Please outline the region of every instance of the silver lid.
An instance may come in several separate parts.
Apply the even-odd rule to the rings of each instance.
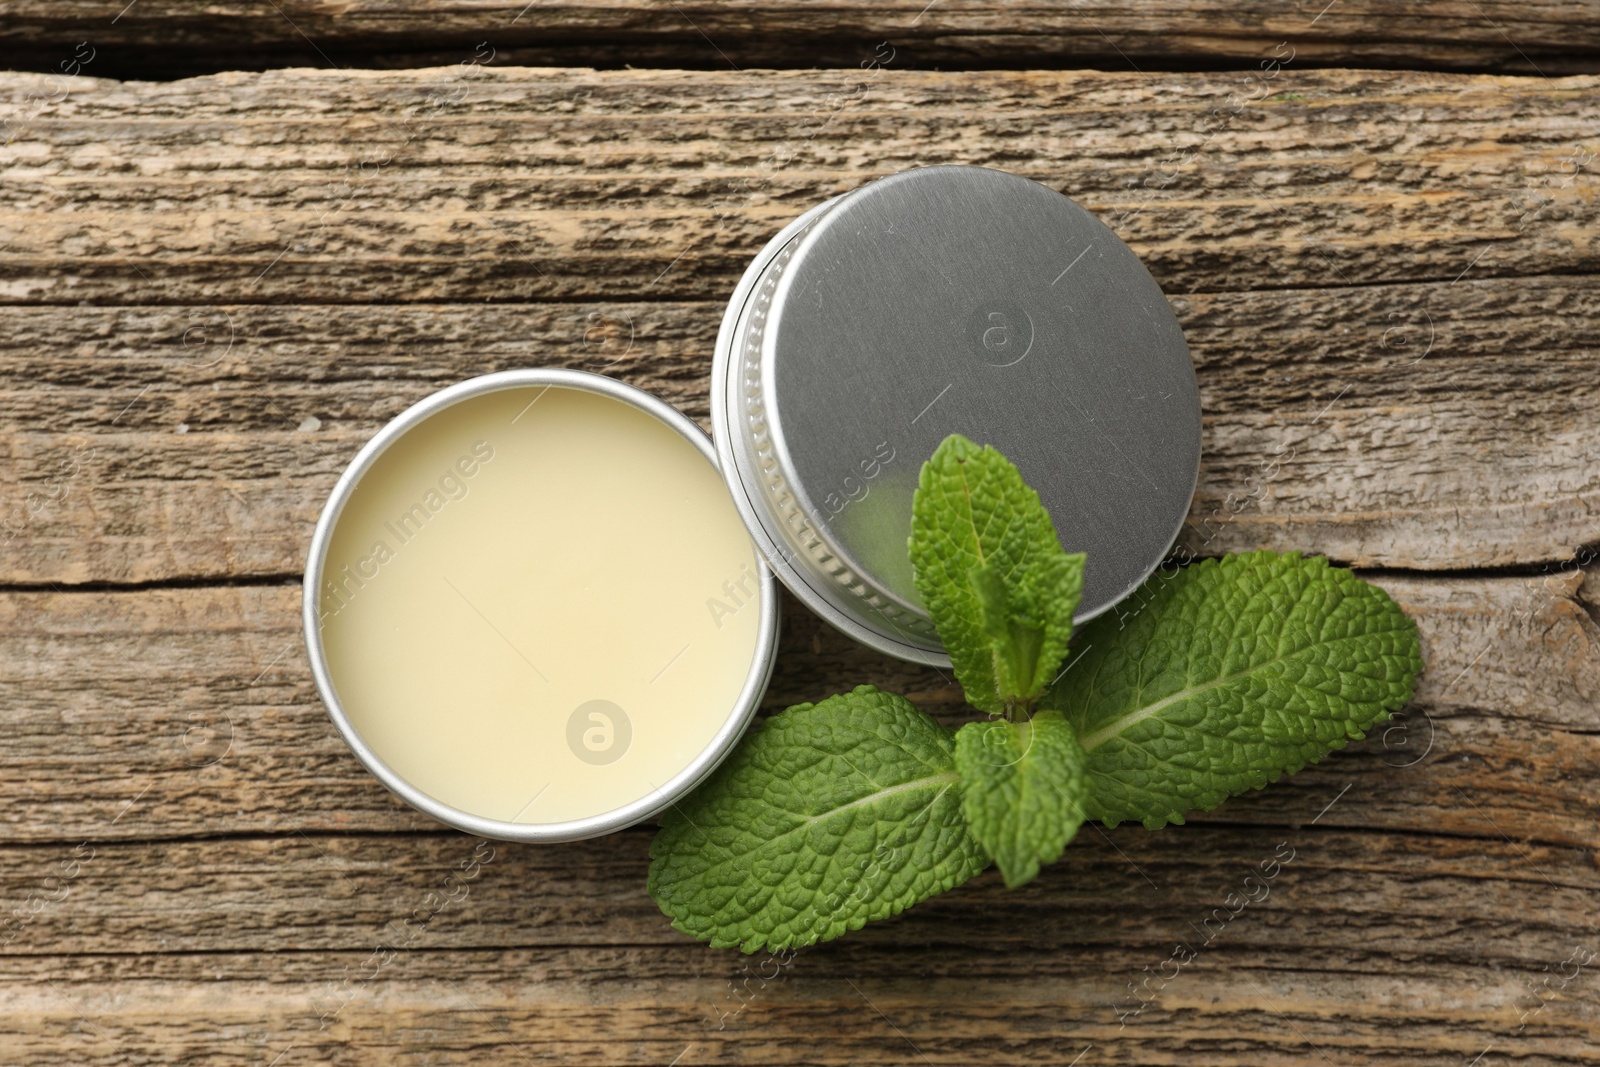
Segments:
[[[846,633],[879,650],[916,662],[949,665],[914,588],[907,549],[912,499],[921,466],[945,436],[957,432],[1006,454],[1041,495],[1067,550],[1088,553],[1079,621],[1097,616],[1131,593],[1167,554],[1187,513],[1198,472],[1201,422],[1197,386],[1183,335],[1159,287],[1131,250],[1089,213],[1044,185],[993,169],[950,166],[912,170],[880,179],[812,209],[780,232],[752,262],[730,302],[718,339],[712,385],[714,430],[721,467],[752,535],[780,578],[805,603]]]

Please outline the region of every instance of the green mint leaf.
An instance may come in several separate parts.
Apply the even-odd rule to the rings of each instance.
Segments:
[[[1037,701],[1053,679],[1065,652],[1082,586],[1084,556],[1063,551],[1045,507],[1014,466],[992,447],[981,448],[959,434],[946,438],[923,467],[914,500],[910,552],[916,585],[971,705],[992,714],[1012,713]]]
[[[1045,635],[1039,619],[1014,603],[1004,580],[996,569],[990,566],[980,566],[970,571],[968,576],[980,613],[981,631],[988,640],[992,652],[996,688],[1000,694],[1027,694],[1034,689],[1034,678]]]
[[[1159,572],[1117,610],[1085,626],[1079,635],[1084,650],[1044,703],[1065,713],[1087,753],[1090,784],[1087,815],[1111,825],[1136,818],[1150,828],[1182,821],[1185,810],[1208,810],[1231,795],[1265,786],[1355,739],[1409,701],[1422,666],[1416,626],[1384,592],[1320,558],[1261,552],[1202,562],[1174,573]]]
[[[652,845],[648,890],[677,929],[719,947],[779,950],[833,938],[963,883],[989,864],[961,814],[952,733],[900,697],[862,685],[849,693],[785,709],[754,730],[705,784],[666,813]]]
[[[1083,807],[1087,792],[1086,756],[1071,727],[1058,711],[1039,711],[1030,721],[1018,723],[997,720],[965,724],[955,735],[955,764],[962,777],[962,810],[974,836],[995,861],[1010,889],[1032,881],[1042,864],[1056,861],[1085,818]]]

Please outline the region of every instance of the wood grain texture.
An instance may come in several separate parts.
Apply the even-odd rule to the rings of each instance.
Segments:
[[[956,955],[993,954],[982,970],[993,976],[1061,973],[1080,950],[1115,956],[1184,936],[1183,919],[1198,922],[1282,843],[1283,879],[1270,886],[1299,905],[1262,929],[1244,922],[1220,948],[1307,952],[1302,968],[1356,969],[1385,958],[1398,964],[1496,962],[1510,968],[1539,968],[1572,929],[1562,920],[1600,890],[1600,871],[1578,851],[1556,846],[1292,825],[1276,827],[1192,826],[1152,832],[1133,827],[1083,834],[1063,859],[1022,890],[1008,891],[994,870],[953,891],[833,944],[802,951],[807,956],[907,953],[920,943],[936,943],[948,953],[923,962],[925,973],[960,972]],[[675,931],[644,890],[650,833],[638,828],[587,842],[545,847],[481,841],[450,832],[367,836],[313,835],[7,848],[0,888],[6,899],[44,898],[39,910],[8,928],[0,958],[56,953],[352,952],[412,937],[412,948],[439,951],[503,948],[656,947],[674,964],[716,971],[739,953],[709,951]],[[1502,918],[1502,938],[1487,943],[1479,938],[1485,909]],[[1426,898],[1405,901],[1411,887],[1424,880],[1435,887]]]
[[[1089,834],[1025,890],[1008,893],[993,872],[892,920],[785,960],[710,951],[673,933],[643,891],[647,836],[634,831],[568,847],[480,846],[460,835],[287,838],[100,846],[75,862],[68,847],[8,851],[4,891],[20,894],[66,862],[76,873],[0,958],[0,1040],[12,1064],[40,1063],[69,1050],[74,1063],[338,1064],[499,1062],[544,1064],[863,1063],[1065,1064],[1092,1045],[1080,1063],[1209,1062],[1464,1063],[1492,1043],[1508,1063],[1594,1063],[1600,995],[1590,974],[1540,998],[1541,983],[1580,946],[1600,950],[1594,931],[1574,928],[1600,886],[1600,875],[1582,854],[1506,843],[1344,832],[1313,826],[1270,830],[1219,827]],[[1223,923],[1213,915],[1260,862],[1288,856],[1263,897]],[[1149,991],[1139,1012],[1127,986],[1160,969],[1181,940],[1199,956]],[[461,866],[482,857],[472,878]]]
[[[166,77],[277,66],[420,66],[454,62],[488,45],[503,65],[720,67],[857,67],[885,43],[901,67],[1099,66],[1118,71],[1232,62],[1253,65],[1282,41],[1293,42],[1302,63],[1416,69],[1485,69],[1552,74],[1595,69],[1600,57],[1600,7],[1591,0],[1411,0],[1346,0],[1291,3],[1151,0],[1050,3],[1039,0],[914,0],[894,3],[734,2],[663,4],[640,0],[571,0],[530,4],[521,0],[286,0],[273,3],[97,0],[8,0],[0,5],[0,56],[34,69],[53,69],[57,54],[69,57],[78,41],[91,40],[99,51],[93,63],[119,76]]]
[[[1595,784],[1600,774],[1600,630],[1594,576],[1571,570],[1527,579],[1381,579],[1422,627],[1428,667],[1416,706],[1363,743],[1183,828],[1084,830],[1065,858],[1020,892],[1005,891],[993,871],[898,918],[785,961],[709,951],[672,932],[643,891],[648,830],[563,846],[482,846],[409,813],[364,774],[333,735],[301,663],[292,586],[7,595],[0,603],[0,702],[13,709],[4,775],[7,844],[0,847],[0,1042],[9,1063],[152,1064],[447,1064],[481,1062],[611,1064],[912,1062],[986,1064],[1099,1064],[1317,1062],[1461,1065],[1492,1046],[1505,1063],[1568,1064],[1600,1062]],[[939,673],[883,659],[838,636],[791,602],[769,709],[867,678],[954,720],[959,698]],[[1285,846],[1293,852],[1265,898],[1242,908],[1227,898]],[[1197,956],[1173,970],[1177,943]]]
[[[1122,75],[1087,72],[606,72],[460,67],[423,71],[297,71],[223,75],[155,86],[13,74],[0,82],[0,102],[38,110],[3,151],[8,179],[0,188],[0,297],[12,303],[505,302],[535,299],[724,299],[761,243],[802,210],[873,177],[922,164],[991,164],[1042,181],[1081,202],[1127,240],[1170,294],[1585,273],[1600,269],[1600,204],[1591,170],[1600,118],[1600,77],[1532,79],[1337,71]]]
[[[0,699],[9,710],[7,743],[0,757],[0,837],[9,842],[185,838],[220,834],[423,830],[435,825],[387,793],[349,753],[322,708],[305,662],[296,585],[266,585],[107,592],[0,594]],[[1600,599],[1581,571],[1553,571],[1548,576],[1496,579],[1384,577],[1380,581],[1420,623],[1427,669],[1414,710],[1347,751],[1258,794],[1236,799],[1203,820],[1278,826],[1310,820],[1347,784],[1350,792],[1318,824],[1540,842],[1578,850],[1600,844],[1600,631],[1591,615]],[[867,683],[898,692],[951,723],[966,716],[958,691],[946,674],[882,657],[840,635],[788,600],[777,671],[763,705],[767,712]]]
[[[708,302],[581,302],[531,305],[0,308],[0,391],[11,417],[0,435],[0,583],[118,582],[287,575],[301,571],[315,518],[342,467],[383,423],[432,391],[474,374],[539,364],[602,371],[657,393],[706,424],[711,351],[722,306]],[[1416,568],[1526,565],[1562,559],[1600,538],[1600,420],[1593,415],[1600,386],[1600,280],[1553,276],[1535,279],[1195,295],[1174,298],[1197,367],[1206,419],[1201,476],[1184,545],[1201,555],[1263,547],[1318,552],[1359,565]]]
[[[1167,286],[1194,346],[1208,416],[1205,469],[1187,537],[1190,549],[1302,548],[1371,567],[1456,568],[1542,564],[1598,541],[1593,276],[1600,207],[1580,147],[1600,119],[1595,79],[1537,80],[1285,72],[1269,97],[1208,128],[1231,83],[1219,75],[889,75],[855,83],[837,76],[449,72],[234,76],[137,89],[85,80],[9,145],[0,294],[30,306],[0,311],[1,382],[19,416],[0,436],[3,582],[40,583],[279,575],[299,570],[312,519],[340,466],[381,422],[436,386],[480,371],[539,363],[620,372],[701,417],[717,305],[762,239],[801,208],[883,169],[926,162],[988,162],[1035,174],[1090,204],[1135,244]],[[305,307],[307,299],[426,302],[422,307]],[[52,306],[79,300],[178,306],[91,311]],[[466,94],[439,108],[425,103],[441,90]],[[6,82],[21,99],[38,80]]]
[[[1122,991],[1096,969],[1125,965],[1125,958],[1076,947],[1071,966],[1054,975],[988,974],[987,957],[922,945],[899,953],[865,953],[838,964],[828,955],[802,956],[763,988],[721,958],[686,964],[656,949],[503,950],[413,954],[368,985],[352,983],[369,955],[231,954],[72,959],[52,972],[36,959],[0,966],[10,1011],[4,1023],[18,1064],[54,1063],[64,1049],[80,1064],[348,1065],[400,1064],[411,1067],[480,1063],[680,1066],[708,1064],[1070,1064],[1149,1064],[1360,1063],[1459,1067],[1491,1045],[1537,1067],[1593,1063],[1593,1003],[1579,993],[1546,1007],[1524,1032],[1515,1032],[1535,975],[1503,968],[1426,963],[1397,967],[1384,957],[1346,970],[1285,970],[1295,953],[1217,952],[1163,991],[1160,1007],[1120,1030],[1110,1000]],[[317,1030],[322,1005],[338,1003],[342,983],[350,983],[355,997],[325,1032]],[[719,1030],[712,1014],[731,1012],[745,987],[760,990],[736,1021]],[[1140,960],[1156,966],[1172,946],[1150,944]]]
[[[1469,7],[1521,46],[1594,50],[1587,5],[1339,2],[1322,17],[1282,8],[1086,4],[1110,44],[1231,56],[1294,38],[1297,59],[1270,81],[1241,74],[939,73],[893,71],[947,47],[995,63],[1027,47],[1069,63],[1097,48],[1071,8],[931,6],[905,59],[881,74],[494,70],[497,65],[386,73],[290,71],[151,85],[13,75],[0,80],[0,578],[0,1064],[946,1064],[1600,1064],[1600,571],[1560,563],[1600,540],[1596,145],[1600,80],[1300,70],[1330,56],[1446,65],[1515,62]],[[1084,830],[1064,861],[1015,894],[988,874],[903,916],[781,963],[706,950],[671,931],[644,893],[647,830],[561,847],[500,846],[473,879],[446,883],[479,846],[407,809],[362,770],[325,717],[303,657],[296,581],[313,517],[339,469],[380,424],[429,391],[475,373],[534,364],[603,370],[648,388],[705,422],[710,347],[722,299],[765,236],[805,207],[879,173],[937,161],[987,163],[1034,176],[1082,201],[1135,246],[1170,294],[1193,349],[1206,411],[1205,468],[1184,543],[1201,554],[1257,547],[1306,548],[1369,567],[1421,626],[1427,672],[1411,709],[1324,763],[1176,829]],[[789,600],[768,711],[869,680],[954,723],[963,713],[950,678],[865,651]],[[566,4],[511,48],[684,49],[674,7]],[[165,34],[167,63],[229,38],[273,61],[268,8],[139,2],[121,33]],[[792,34],[803,13],[819,50],[916,11],[735,5],[682,9],[714,34]],[[318,34],[369,34],[387,49],[423,39],[411,6],[358,3],[281,5]],[[1200,944],[1226,899],[1281,843],[1296,850],[1266,899],[1244,909],[1170,979],[1174,943]],[[0,48],[97,16],[98,7],[1,3]],[[431,4],[430,48],[507,7]]]

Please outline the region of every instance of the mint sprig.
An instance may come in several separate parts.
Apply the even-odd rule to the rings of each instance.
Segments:
[[[1082,586],[1084,555],[1065,553],[1037,493],[1024,482],[1018,469],[991,447],[981,448],[956,434],[946,439],[923,467],[914,501],[909,549],[917,589],[944,644],[968,702],[979,710],[1024,720],[1056,674],[1070,638]]]
[[[1009,887],[1023,885],[1060,856],[1085,818],[1160,826],[1291,773],[1364,734],[1409,700],[1422,665],[1415,625],[1385,593],[1323,559],[1259,552],[1156,573],[1131,600],[1138,610],[1091,622],[1075,639],[1080,651],[1058,679],[1082,588],[1084,556],[1065,552],[1037,495],[1000,453],[952,435],[924,466],[915,500],[909,549],[917,585],[970,704],[991,717],[950,731],[899,697],[865,686],[821,702],[790,707],[751,732],[713,777],[666,815],[651,848],[649,891],[676,928],[719,947],[787,949],[833,938],[962,883],[994,861]]]

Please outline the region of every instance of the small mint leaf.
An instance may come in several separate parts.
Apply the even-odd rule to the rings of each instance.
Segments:
[[[677,929],[719,947],[779,950],[833,938],[963,883],[989,864],[962,815],[951,733],[901,697],[862,685],[849,693],[786,709],[755,729],[702,787],[668,810],[652,843],[648,890]]]
[[[956,734],[955,762],[962,779],[962,810],[974,835],[999,866],[1008,887],[1014,888],[1034,879],[1041,865],[1056,860],[1084,820],[1083,806],[1087,791],[1086,757],[1070,725],[1058,711],[1041,711],[1028,722],[1014,723],[998,720],[965,724]]]
[[[1261,552],[1200,562],[1175,573],[1158,572],[1115,613],[1087,625],[1080,634],[1083,652],[1044,703],[1065,713],[1087,753],[1090,782],[1087,815],[1111,825],[1136,818],[1151,828],[1182,821],[1185,810],[1209,810],[1231,795],[1262,787],[1357,738],[1410,700],[1422,665],[1416,626],[1383,591],[1319,557]]]
[[[1025,484],[1017,468],[991,447],[981,448],[959,434],[947,437],[923,467],[914,499],[910,551],[916,585],[971,705],[992,714],[1009,713],[1040,698],[1055,675],[1065,651],[1082,587],[1084,555],[1065,553],[1037,493]]]

